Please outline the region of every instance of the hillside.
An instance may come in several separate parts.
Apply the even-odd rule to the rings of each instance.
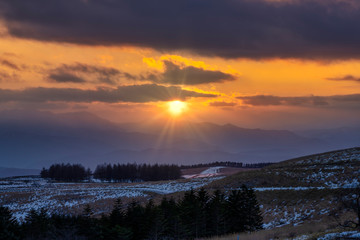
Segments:
[[[339,226],[347,220],[351,220],[356,219],[355,211],[349,208],[351,200],[358,194],[356,188],[360,186],[360,147],[341,150],[311,155],[285,161],[265,167],[262,169],[245,172],[240,172],[209,184],[207,187],[211,189],[223,189],[227,191],[238,188],[243,184],[251,186],[255,189],[259,202],[262,207],[266,231],[257,239],[266,239],[265,234],[277,236],[281,239],[285,239],[300,235],[309,236],[300,239],[317,239],[316,237],[311,238],[316,232],[325,234],[334,231],[343,231],[344,229]],[[278,231],[268,230],[277,228]]]
[[[360,168],[360,148],[351,148],[349,149],[341,150],[306,156],[277,163],[255,171],[247,172],[243,172],[230,176],[213,184],[219,184],[218,187],[231,188],[239,187],[244,184],[257,188],[263,188],[284,187],[288,188],[295,187],[315,187],[320,189],[323,188],[348,188],[355,187],[360,184],[359,180]]]
[[[53,182],[36,177],[28,178],[9,178],[0,180],[0,198],[3,205],[9,207],[14,213],[17,219],[22,220],[29,210],[45,208],[50,212],[81,213],[85,204],[91,204],[95,214],[99,215],[110,212],[116,198],[121,197],[126,205],[134,198],[140,201],[151,199],[158,203],[165,196],[177,199],[186,191],[203,187],[211,191],[217,189],[227,192],[239,188],[243,184],[253,187],[258,199],[264,219],[264,229],[247,239],[296,239],[293,237],[302,235],[311,236],[322,236],[335,231],[342,231],[339,224],[351,219],[355,219],[354,211],[345,207],[344,202],[353,199],[356,193],[355,189],[359,184],[360,162],[360,148],[347,149],[311,155],[285,161],[259,169],[248,171],[242,171],[227,177],[222,177],[217,174],[222,168],[214,167],[199,169],[187,169],[187,174],[200,175],[209,177],[199,178],[192,176],[186,179],[167,181],[131,183],[87,182],[71,183]],[[302,237],[298,239],[318,239]]]
[[[6,168],[0,167],[0,178],[10,177],[17,176],[37,175],[41,174],[40,173],[40,169],[30,169],[12,168]]]

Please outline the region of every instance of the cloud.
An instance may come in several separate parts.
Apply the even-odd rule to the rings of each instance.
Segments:
[[[172,86],[168,87],[154,84],[145,84],[143,85],[138,85],[120,86],[116,88],[99,88],[95,90],[86,90],[74,88],[29,88],[21,90],[0,89],[0,102],[76,102],[80,103],[101,102],[109,103],[126,102],[135,102],[139,103],[146,102],[167,101],[175,99],[185,100],[194,97],[216,97],[216,95],[196,92],[194,91],[184,90],[179,87]]]
[[[244,96],[236,98],[242,100],[244,104],[255,106],[281,106],[279,105],[288,106],[337,106],[345,104],[349,104],[349,106],[353,104],[359,105],[360,101],[360,94],[352,94],[348,95],[344,95],[322,96],[312,96],[290,97],[284,97],[269,95]]]
[[[237,105],[237,103],[233,102],[232,102],[216,101],[215,102],[211,102],[210,101],[209,106],[218,107],[232,107]]]
[[[64,73],[59,72],[61,73],[53,73],[49,74],[48,78],[56,82],[61,83],[70,83],[68,82],[77,83],[83,83],[87,81],[82,78],[78,77],[77,76],[70,73],[62,72]]]
[[[0,82],[11,81],[18,81],[18,75],[14,73],[10,74],[4,71],[1,71],[0,69]]]
[[[72,106],[72,109],[81,110],[88,109],[89,107],[85,105],[77,104],[76,104]]]
[[[18,102],[14,103],[10,103],[1,105],[4,107],[8,106],[11,109],[23,109],[28,110],[32,109],[45,110],[53,110],[68,109],[70,106],[68,104],[64,103],[56,103],[44,102],[40,103],[36,102]]]
[[[347,75],[342,77],[326,78],[327,80],[336,81],[351,81],[360,82],[360,77],[356,77],[352,75]]]
[[[187,50],[209,56],[219,56],[225,58],[268,58],[339,59],[360,58],[360,32],[358,28],[360,21],[360,4],[358,0],[294,0],[288,1],[252,0],[196,0],[159,0],[155,2],[146,0],[131,1],[121,0],[116,1],[108,0],[55,0],[51,1],[41,0],[26,1],[20,0],[0,0],[0,16],[11,35],[17,37],[47,41],[64,42],[89,45],[130,45],[144,47],[149,47],[160,50]]]
[[[1,65],[5,66],[14,70],[20,70],[20,67],[19,67],[14,63],[8,60],[4,59],[0,59],[0,65]]]
[[[119,78],[135,79],[135,77],[128,73],[122,72],[117,69],[108,67],[97,66],[79,63],[68,65],[70,64],[63,64],[56,68],[49,71],[48,80],[60,83],[68,83],[70,82],[75,83],[79,83],[90,82],[97,83],[116,84]]]
[[[186,66],[182,67],[177,65],[170,61],[164,61],[165,68],[165,72],[157,76],[153,74],[148,75],[146,78],[155,82],[163,83],[167,83],[175,85],[195,85],[211,83],[218,83],[226,81],[231,81],[235,80],[235,76],[219,71],[206,70],[201,68],[199,68],[192,66]]]
[[[9,79],[11,77],[8,73],[1,71],[0,72],[0,81],[2,81],[6,79]]]

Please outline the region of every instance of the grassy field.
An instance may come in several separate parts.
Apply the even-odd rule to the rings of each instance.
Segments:
[[[332,231],[342,231],[345,229],[338,229],[339,224],[347,220],[355,219],[354,211],[345,209],[343,199],[353,199],[355,194],[358,193],[356,189],[360,184],[360,148],[353,148],[344,150],[330,152],[293,159],[276,164],[268,166],[262,169],[246,172],[241,172],[217,181],[210,183],[206,188],[213,189],[222,189],[227,192],[233,189],[237,189],[243,184],[253,187],[256,191],[257,198],[262,208],[263,213],[265,230],[249,235],[245,234],[229,236],[215,239],[237,239],[238,235],[242,239],[292,239],[296,236],[305,235],[304,239],[318,239],[316,233],[326,234]],[[314,229],[313,225],[320,226],[319,229]]]
[[[358,177],[360,173],[360,148],[353,148],[349,149],[319,154],[293,159],[268,166],[261,169],[252,171],[240,172],[218,181],[213,182],[209,187],[216,188],[237,188],[244,184],[253,187],[323,187],[327,188],[346,187],[352,187],[360,184]]]
[[[89,203],[95,215],[106,214],[110,212],[116,199],[121,198],[125,204],[132,200],[143,201],[151,198],[156,200],[161,199],[164,195],[187,191],[192,188],[196,189],[206,185],[217,178],[184,179],[175,181],[142,182],[138,183],[96,183],[92,182],[76,183],[70,183],[54,182],[42,179],[38,177],[19,177],[0,180],[0,205],[8,207],[13,211],[18,220],[23,219],[27,213],[32,209],[38,210],[42,208],[47,209],[49,213],[56,212],[76,214],[81,213],[85,206]]]
[[[339,233],[349,232],[353,232],[355,229],[346,229],[338,227],[335,223],[329,223],[327,224],[315,222],[311,222],[296,226],[290,225],[285,226],[267,230],[262,230],[255,232],[251,233],[247,233],[231,234],[231,235],[208,238],[196,239],[199,240],[267,240],[271,239],[286,240],[316,240],[327,235]],[[337,240],[343,240],[347,238],[334,238]],[[359,238],[352,238],[353,240]]]
[[[350,229],[341,229],[339,223],[355,218],[354,212],[344,208],[343,199],[353,199],[360,180],[360,148],[354,148],[313,155],[290,160],[268,166],[262,169],[247,171],[242,171],[226,177],[186,179],[171,181],[132,183],[67,183],[51,182],[38,178],[13,178],[0,180],[0,205],[9,206],[19,220],[31,209],[47,208],[50,212],[81,213],[85,205],[89,203],[95,215],[106,214],[112,209],[115,200],[121,196],[125,204],[134,199],[140,202],[151,198],[156,204],[165,196],[179,199],[187,190],[205,187],[209,192],[219,189],[225,192],[240,188],[243,183],[254,188],[264,219],[264,230],[249,234],[237,234],[211,239],[316,239],[320,236]],[[205,169],[198,169],[189,173],[195,173]]]

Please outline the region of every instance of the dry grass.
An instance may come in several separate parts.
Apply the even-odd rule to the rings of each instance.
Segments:
[[[302,225],[295,226],[289,225],[268,230],[261,230],[256,232],[250,233],[244,233],[234,234],[209,238],[203,238],[197,240],[258,240],[281,239],[292,239],[303,235],[307,235],[311,239],[316,236],[320,236],[331,229],[334,229],[334,223],[310,222]]]
[[[220,176],[228,176],[241,172],[245,172],[255,170],[257,169],[251,168],[245,168],[227,167],[222,167],[224,168],[220,168],[218,174]],[[183,176],[184,175],[192,175],[199,174],[203,171],[208,169],[210,167],[201,167],[200,168],[196,168],[182,169],[181,171]]]
[[[277,227],[270,230],[263,230],[255,233],[249,234],[232,235],[213,239],[271,239],[291,239],[295,236],[308,235],[315,239],[325,231],[333,230],[339,227],[339,223],[353,218],[352,213],[345,213],[341,208],[341,204],[338,200],[340,196],[350,196],[355,190],[345,188],[333,189],[286,190],[257,191],[256,194],[262,209],[265,223],[271,223],[276,226],[288,224],[282,228]],[[360,170],[360,159],[350,159],[351,154],[347,155],[342,155],[344,151],[335,151],[333,152],[313,155],[295,159],[268,166],[262,169],[248,172],[242,172],[214,182],[207,186],[210,189],[234,189],[238,188],[243,184],[253,187],[326,187],[328,183],[337,183],[351,182],[358,179],[358,174]],[[341,216],[338,223],[335,218],[330,216],[334,211]],[[290,225],[295,223],[302,225],[294,226]],[[350,152],[354,150],[357,151],[360,149],[351,149]]]
[[[271,222],[274,226],[285,225],[268,230],[264,230],[249,234],[244,233],[215,238],[211,240],[236,239],[250,240],[281,239],[291,239],[296,236],[308,235],[314,238],[329,230],[335,230],[339,225],[333,217],[329,217],[330,212],[336,210],[341,216],[340,221],[353,218],[352,213],[343,213],[336,199],[345,195],[349,196],[353,193],[353,189],[314,189],[301,191],[291,190],[259,191],[255,192],[262,209],[265,224]],[[317,164],[312,163],[307,160],[319,157],[319,155],[312,155],[279,163],[260,169],[249,171],[243,171],[220,180],[214,181],[205,187],[210,193],[216,189],[227,191],[233,188],[238,188],[243,184],[254,187],[295,187],[302,186],[307,187],[324,186],[325,181],[342,182],[352,178],[357,178],[360,170],[360,161],[347,160]],[[90,202],[90,206],[96,214],[95,217],[109,213],[112,209],[116,198],[108,198],[97,200],[95,195],[88,195],[92,188],[104,189],[109,188],[132,187],[140,183],[77,183],[68,186],[69,191],[64,189],[65,194],[52,196],[49,200],[57,200],[62,204],[78,200],[91,200],[73,207],[63,206],[63,212],[74,214],[81,214],[87,202]],[[30,201],[31,193],[25,192],[0,193],[0,199],[4,205],[4,201],[14,201],[22,203]],[[146,191],[146,197],[138,197],[134,199],[142,203],[149,199],[153,199],[155,204],[159,204],[164,195]],[[177,200],[184,196],[184,192],[178,192],[166,195]],[[146,185],[168,183],[168,181],[159,181],[157,182],[146,182]],[[130,202],[133,198],[121,197],[125,205]],[[317,179],[315,175],[319,173],[325,175],[327,179]],[[177,183],[186,183],[192,180],[182,179]],[[330,153],[322,154],[323,157],[328,155],[340,153],[339,151]],[[77,191],[85,193],[77,195]],[[309,179],[309,175],[314,177]],[[293,226],[294,222],[298,226]],[[295,215],[301,216],[295,218]],[[286,222],[287,218],[291,220]]]
[[[237,188],[244,184],[253,187],[326,187],[327,185],[332,183],[336,184],[357,179],[360,168],[360,163],[359,159],[351,159],[351,152],[358,152],[360,148],[355,148],[344,150],[312,155],[285,161],[265,167],[262,169],[252,171],[240,172],[217,181],[215,181],[209,185],[209,188]],[[323,160],[329,158],[328,162]]]
[[[4,205],[13,202],[23,202],[28,200],[31,195],[31,193],[25,192],[13,192],[9,193],[0,193],[0,203]]]

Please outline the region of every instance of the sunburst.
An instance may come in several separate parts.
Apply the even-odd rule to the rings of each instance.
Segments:
[[[169,113],[173,116],[178,116],[185,112],[187,110],[187,106],[186,102],[182,102],[182,101],[177,100],[175,101],[168,102],[168,109]]]

